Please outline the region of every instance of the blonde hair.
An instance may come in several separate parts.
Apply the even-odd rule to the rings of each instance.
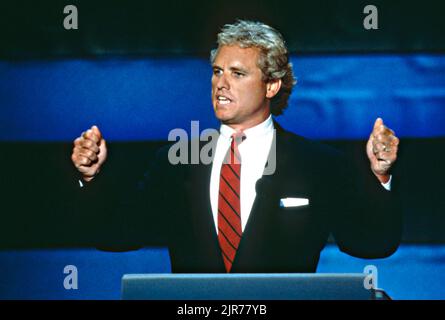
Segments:
[[[292,65],[289,61],[289,54],[282,35],[275,29],[265,24],[258,22],[242,20],[238,20],[235,24],[226,24],[218,35],[217,42],[218,48],[211,51],[210,58],[212,65],[220,47],[224,45],[236,45],[242,48],[257,47],[260,51],[260,57],[257,63],[263,74],[263,81],[268,82],[274,80],[281,79],[282,84],[280,90],[271,100],[271,113],[274,115],[280,115],[287,106],[289,97],[296,82],[293,74]]]

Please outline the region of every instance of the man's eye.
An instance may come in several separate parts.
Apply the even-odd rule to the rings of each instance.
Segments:
[[[213,72],[214,75],[221,75],[222,74],[222,70],[218,69],[214,69]]]
[[[244,74],[240,72],[234,72],[234,74],[236,77],[240,77],[244,76]]]

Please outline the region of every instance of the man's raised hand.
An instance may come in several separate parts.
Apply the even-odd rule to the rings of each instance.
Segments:
[[[395,135],[394,131],[385,126],[382,119],[378,118],[375,122],[372,132],[367,143],[366,151],[371,165],[371,169],[380,182],[384,183],[388,182],[390,175],[390,170],[397,158],[399,140]]]
[[[90,129],[82,133],[81,136],[74,140],[74,145],[71,159],[74,165],[81,174],[83,179],[88,182],[92,180],[99,172],[102,165],[105,161],[107,157],[107,151],[106,142],[102,137],[102,135],[97,126],[92,126]]]

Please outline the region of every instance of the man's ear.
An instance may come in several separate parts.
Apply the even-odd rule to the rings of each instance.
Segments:
[[[271,99],[272,98],[278,93],[281,87],[282,82],[281,79],[270,80],[266,85],[266,97]]]

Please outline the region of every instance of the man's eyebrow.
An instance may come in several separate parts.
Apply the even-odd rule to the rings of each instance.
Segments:
[[[230,71],[235,72],[242,72],[247,74],[248,72],[248,70],[242,67],[238,66],[233,66],[229,68]],[[212,69],[224,70],[222,69],[224,68],[215,64],[213,66],[212,64]]]
[[[228,69],[231,71],[239,72],[248,73],[248,70],[241,67],[235,66],[231,67]]]

